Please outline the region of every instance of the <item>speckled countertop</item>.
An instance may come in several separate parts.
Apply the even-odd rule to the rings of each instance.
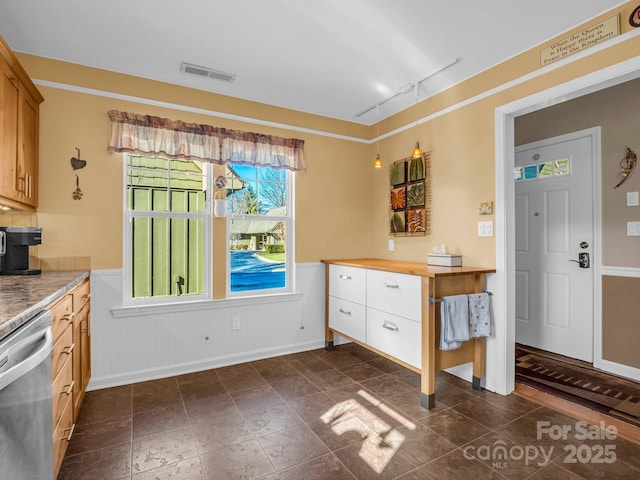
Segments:
[[[48,271],[39,275],[19,276],[0,276],[0,340],[22,325],[48,305],[69,291],[89,276],[89,271]]]

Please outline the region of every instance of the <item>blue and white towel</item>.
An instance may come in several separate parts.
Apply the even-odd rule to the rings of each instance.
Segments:
[[[469,326],[469,301],[467,295],[454,295],[441,298],[441,333],[440,350],[453,350],[461,347],[461,342],[470,339]]]
[[[481,337],[488,337],[491,333],[491,319],[489,294],[485,292],[484,293],[474,294],[468,294],[469,304],[469,324],[470,334],[472,338]]]

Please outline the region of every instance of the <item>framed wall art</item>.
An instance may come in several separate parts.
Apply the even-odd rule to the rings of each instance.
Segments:
[[[423,236],[430,233],[431,196],[429,179],[430,155],[426,152],[420,157],[416,158],[409,157],[395,162],[390,166],[389,176],[390,182],[390,202],[389,231],[392,236]]]

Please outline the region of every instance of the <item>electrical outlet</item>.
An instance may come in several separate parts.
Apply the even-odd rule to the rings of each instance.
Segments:
[[[240,328],[240,321],[238,317],[232,317],[232,330],[239,330]]]
[[[640,236],[640,222],[634,222],[627,222],[627,236]]]

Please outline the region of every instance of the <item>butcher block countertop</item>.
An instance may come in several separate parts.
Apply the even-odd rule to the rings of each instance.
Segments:
[[[0,340],[8,335],[46,307],[69,291],[89,276],[89,271],[48,271],[37,275],[15,276],[11,275],[5,276],[0,276]]]
[[[453,267],[433,266],[426,263],[414,262],[395,261],[379,259],[333,259],[331,260],[322,260],[323,263],[361,268],[365,268],[432,278],[446,276],[495,273],[496,270],[492,268],[460,267]]]

